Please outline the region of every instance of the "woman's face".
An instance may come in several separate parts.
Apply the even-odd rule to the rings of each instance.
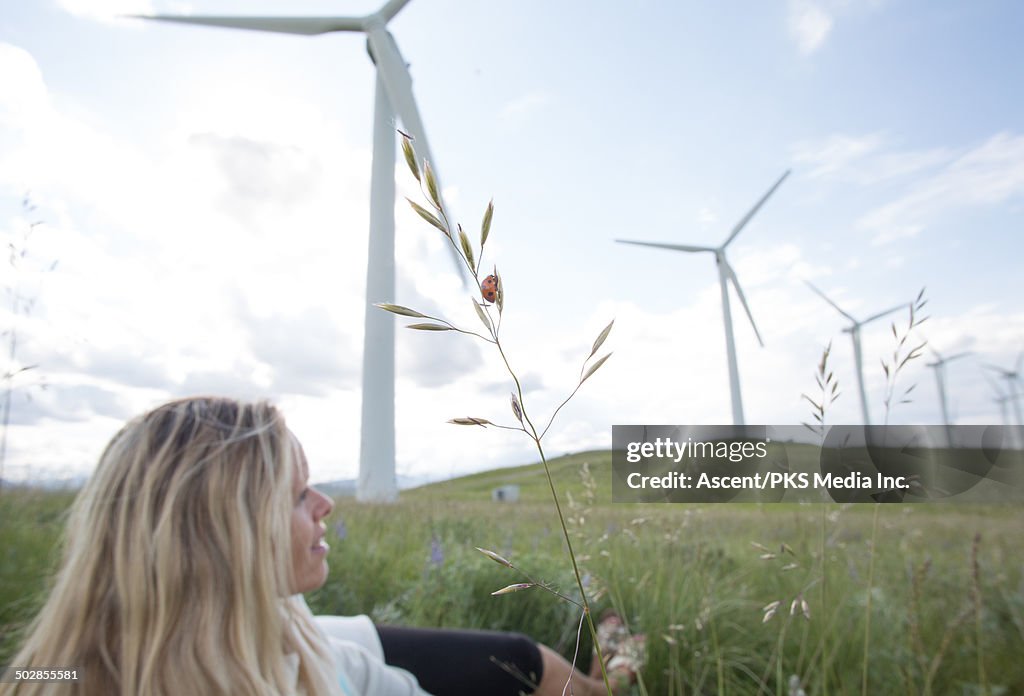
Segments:
[[[333,507],[333,500],[308,485],[308,466],[306,458],[298,441],[294,440],[297,453],[293,482],[293,507],[291,520],[292,558],[295,586],[291,589],[296,593],[305,593],[320,587],[326,580],[328,572],[327,553],[329,548],[324,539],[326,527],[322,520],[329,514]]]

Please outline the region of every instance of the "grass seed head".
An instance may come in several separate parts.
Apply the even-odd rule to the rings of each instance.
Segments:
[[[510,568],[515,567],[508,560],[492,551],[478,547],[474,548],[492,560],[500,564]]]
[[[534,586],[534,583],[514,583],[491,593],[489,593],[493,596],[501,595],[528,589]]]

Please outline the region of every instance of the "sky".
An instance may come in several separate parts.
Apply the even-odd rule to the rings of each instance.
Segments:
[[[746,422],[793,425],[810,420],[815,370],[826,344],[840,395],[826,415],[828,423],[861,423],[848,321],[805,285],[808,280],[858,319],[912,301],[924,287],[927,319],[907,341],[928,346],[899,373],[896,391],[909,397],[886,410],[884,361],[909,320],[906,309],[863,328],[864,378],[873,422],[941,424],[933,355],[969,354],[946,365],[951,419],[960,424],[1005,423],[997,389],[1010,388],[986,363],[1012,369],[1024,350],[1024,42],[1024,7],[1013,0],[947,4],[914,0],[788,0],[743,3],[412,0],[388,25],[413,77],[413,87],[452,216],[475,234],[489,199],[496,205],[484,266],[499,266],[506,291],[502,343],[524,385],[526,408],[542,423],[572,390],[596,335],[614,318],[609,359],[559,414],[543,442],[549,455],[610,447],[613,424],[712,424],[732,422],[718,275],[711,256],[620,245],[616,238],[716,247],[785,170],[793,172],[727,249],[765,344],[760,347],[734,293],[731,298]],[[362,35],[303,37],[145,22],[123,14],[363,15],[379,6],[363,0],[319,1],[24,0],[0,10],[0,233],[26,255],[2,271],[4,355],[15,330],[14,377],[3,476],[13,480],[87,475],[110,437],[126,420],[170,398],[203,392],[274,400],[303,442],[317,481],[357,476],[374,74]],[[532,443],[522,433],[449,425],[448,418],[474,416],[511,425],[511,380],[491,346],[461,335],[397,330],[397,472],[427,480],[537,460]],[[475,329],[477,320],[441,237],[400,199],[420,195],[404,164],[396,161],[396,302]],[[10,289],[33,302],[30,313],[12,311]]]

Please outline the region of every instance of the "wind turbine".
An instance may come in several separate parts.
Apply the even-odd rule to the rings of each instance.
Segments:
[[[986,364],[985,367],[999,373],[1007,382],[1008,390],[1006,394],[1006,399],[1012,403],[1016,420],[1016,425],[1023,425],[1020,402],[1020,395],[1017,389],[1021,374],[1022,367],[1024,367],[1024,351],[1019,356],[1014,369],[1011,370],[991,364]]]
[[[364,336],[360,462],[357,498],[366,501],[392,501],[398,495],[395,468],[394,381],[395,330],[393,316],[374,307],[374,303],[394,301],[395,292],[394,227],[396,136],[394,121],[396,113],[406,130],[416,141],[417,154],[429,161],[436,177],[437,171],[411,88],[411,76],[392,36],[386,25],[410,0],[388,0],[378,11],[362,16],[334,17],[248,17],[224,16],[133,15],[140,18],[170,22],[311,36],[334,32],[357,32],[366,34],[369,54],[377,69],[375,101],[368,261]]]
[[[1019,400],[1020,396],[1015,387],[1016,375],[1019,374],[1019,369],[1015,372],[1007,371],[992,365],[986,365],[987,368],[1002,372],[1010,384],[1010,393],[1004,393],[995,381],[985,374],[985,378],[989,383],[996,395],[993,400],[999,405],[1004,424],[1009,432],[1012,445],[1020,449],[1024,449],[1024,431],[1021,427]],[[1011,401],[1017,415],[1016,427],[1011,423],[1007,405]],[[1018,369],[1021,363],[1018,359]]]
[[[763,343],[742,290],[739,285],[735,272],[729,264],[725,255],[726,248],[736,237],[791,172],[787,170],[732,230],[724,242],[719,247],[710,247],[624,240],[614,240],[620,243],[639,245],[688,252],[709,252],[714,253],[719,275],[729,372],[733,421],[734,425],[745,425],[739,379],[728,290],[728,281],[732,283],[757,337],[759,343],[763,348]]]
[[[987,374],[983,373],[984,377],[996,395],[993,399],[999,406],[1004,425],[1009,426],[1011,425],[1007,408],[1007,404],[1010,399],[1009,395],[1005,394],[996,382],[990,378]]]
[[[944,358],[939,352],[932,348],[932,352],[936,355],[936,360],[931,363],[927,363],[927,367],[934,368],[943,420],[947,435],[947,443],[949,447],[953,447],[951,423],[948,410],[945,386],[945,364],[951,361],[969,355],[970,351],[961,352]]]
[[[863,377],[863,366],[861,340],[861,327],[907,306],[906,304],[901,304],[874,315],[866,319],[859,321],[841,308],[810,282],[805,280],[805,282],[811,289],[851,322],[850,326],[842,330],[845,332],[850,333],[853,345],[856,372],[863,419],[865,425],[870,425],[870,419]]]

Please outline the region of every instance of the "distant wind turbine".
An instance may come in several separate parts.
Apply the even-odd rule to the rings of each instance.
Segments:
[[[850,326],[843,329],[844,332],[850,333],[853,345],[856,374],[864,424],[870,426],[870,419],[863,377],[863,365],[861,341],[861,327],[907,306],[906,303],[896,306],[860,321],[842,309],[819,289],[805,279],[805,282],[811,289],[851,322]]]
[[[394,383],[395,328],[393,316],[374,307],[374,303],[394,301],[395,295],[394,227],[396,136],[394,119],[396,112],[407,132],[415,139],[417,152],[430,163],[438,182],[437,171],[411,88],[411,76],[392,36],[385,26],[410,0],[389,0],[376,12],[357,17],[269,17],[133,15],[137,18],[210,26],[302,35],[317,35],[333,32],[357,32],[366,34],[369,53],[377,68],[372,165],[370,226],[364,335],[360,463],[357,498],[368,501],[392,501],[398,494],[395,466]],[[463,275],[453,248],[453,260]]]
[[[985,365],[988,369],[1000,372],[1009,383],[1009,393],[1003,391],[995,381],[987,373],[983,373],[996,395],[994,401],[998,403],[1004,424],[1010,433],[1010,441],[1013,446],[1019,449],[1024,449],[1024,429],[1015,426],[1021,426],[1019,399],[1021,395],[1016,390],[1015,381],[1019,375],[1020,359],[1018,359],[1018,371],[1007,371],[1002,368],[990,365]],[[1011,422],[1007,404],[1012,403],[1018,419],[1015,424]]]
[[[971,354],[970,351],[961,352],[944,358],[939,352],[932,348],[932,351],[936,357],[935,361],[926,365],[934,369],[938,390],[943,421],[946,430],[947,438],[947,443],[949,447],[953,447],[951,423],[948,410],[946,393],[945,370],[946,363]]]
[[[763,343],[736,275],[726,258],[725,251],[728,246],[786,178],[791,173],[787,170],[732,230],[724,242],[719,247],[710,247],[625,240],[614,240],[620,243],[639,245],[688,252],[709,252],[714,253],[719,275],[729,372],[733,422],[736,425],[745,425],[741,395],[728,289],[728,281],[732,283],[749,319],[759,343],[763,348]]]
[[[1022,367],[1024,367],[1024,351],[1019,356],[1015,366],[1012,370],[991,364],[985,364],[986,368],[999,373],[1007,381],[1006,399],[1013,404],[1016,425],[1024,425],[1022,418],[1020,402],[1020,395],[1018,388],[1020,381]]]
[[[1003,424],[1007,426],[1011,425],[1007,408],[1007,404],[1011,397],[1003,392],[999,385],[986,374],[983,373],[986,380],[996,395],[993,399],[999,406],[1001,416],[1003,420]]]

